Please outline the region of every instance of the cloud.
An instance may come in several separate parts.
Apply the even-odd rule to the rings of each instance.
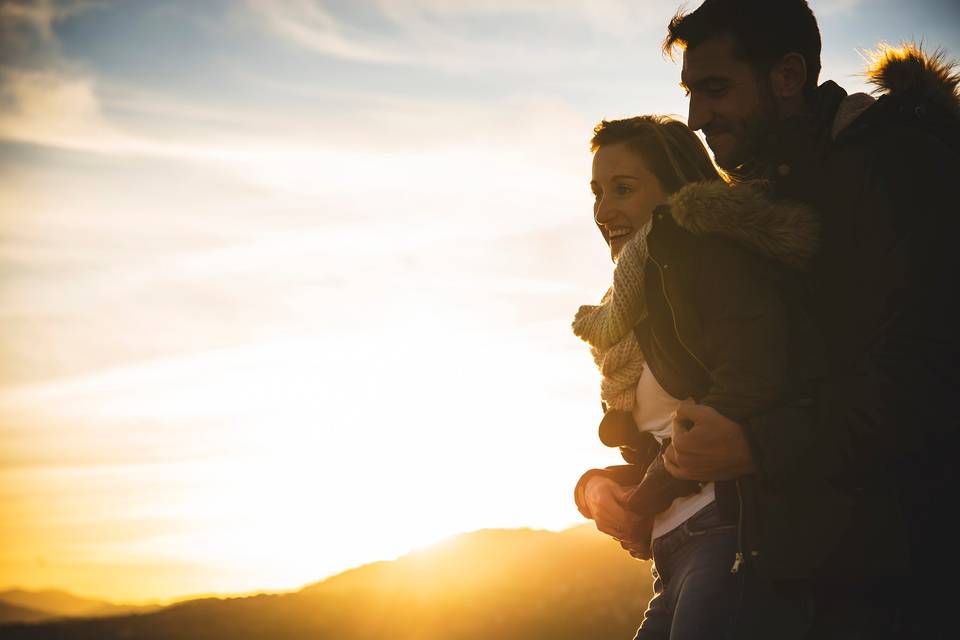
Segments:
[[[70,149],[109,152],[131,150],[137,146],[136,141],[110,125],[102,115],[92,79],[80,77],[66,77],[56,72],[7,70],[0,75],[0,140],[34,143]]]
[[[76,1],[68,2],[49,0],[20,1],[14,0],[0,4],[0,23],[4,28],[14,32],[18,30],[32,31],[44,41],[49,42],[54,41],[53,26],[55,22],[79,13],[93,7],[93,3]]]
[[[596,35],[629,38],[652,29],[665,30],[669,20],[683,4],[683,0],[646,0],[641,3],[630,0],[555,0],[547,4],[541,0],[488,0],[466,3],[455,0],[414,0],[402,3],[380,0],[378,4],[384,13],[407,25],[452,20],[476,21],[494,19],[505,22],[523,20],[544,25],[557,24],[559,16],[565,16],[564,20],[575,26],[582,36]],[[537,37],[531,28],[527,35]]]
[[[149,125],[137,131],[127,131],[116,124],[106,113],[104,102],[98,91],[98,81],[94,76],[74,70],[51,68],[37,70],[7,68],[0,70],[0,140],[102,154],[121,154],[201,160],[216,160],[231,155],[225,145],[206,145],[186,135],[164,135],[159,131],[150,132]],[[153,111],[151,121],[162,124],[168,119],[163,112]],[[197,117],[211,118],[216,112],[198,111]],[[236,118],[222,110],[223,120],[236,122]],[[168,106],[172,112],[185,108],[172,103]],[[211,127],[208,133],[217,131],[217,127]]]
[[[25,27],[37,33],[43,40],[48,41],[53,39],[52,23],[56,17],[56,8],[49,2],[18,2],[14,1],[0,5],[0,23],[13,31],[18,27]]]
[[[590,57],[589,51],[597,44],[608,44],[611,38],[630,43],[639,36],[655,31],[650,44],[655,46],[660,34],[677,8],[675,0],[657,0],[640,4],[621,0],[590,2],[563,0],[548,4],[532,0],[513,2],[505,0],[465,3],[446,0],[415,0],[399,3],[384,0],[376,3],[361,15],[336,11],[327,3],[309,0],[248,0],[246,7],[253,19],[275,35],[295,46],[340,59],[396,65],[417,65],[429,68],[456,70],[486,70],[497,68],[505,71],[549,65],[557,68],[586,62]]]
[[[404,61],[406,54],[393,48],[391,43],[376,40],[358,30],[349,28],[341,23],[320,4],[306,0],[249,0],[249,6],[254,13],[265,21],[266,26],[280,36],[301,47],[350,60],[391,63]]]
[[[26,142],[77,150],[116,151],[135,146],[133,140],[109,124],[103,116],[96,94],[94,79],[78,65],[64,58],[55,31],[56,24],[73,16],[102,7],[104,3],[85,0],[52,0],[14,1],[0,3],[0,51],[2,58],[0,65],[0,141]]]
[[[101,7],[105,3],[86,0],[11,0],[0,3],[0,58],[5,66],[13,64],[24,66],[49,63],[57,59],[59,48],[53,28],[57,22],[90,10]]]

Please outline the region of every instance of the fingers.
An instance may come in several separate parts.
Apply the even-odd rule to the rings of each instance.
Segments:
[[[693,428],[702,418],[702,408],[691,401],[687,400],[679,404],[673,415],[671,434],[673,442],[683,442],[693,430]]]
[[[671,446],[674,450],[673,464],[674,468],[683,466],[682,458],[684,453],[701,450],[709,432],[700,429],[692,428],[698,424],[705,424],[712,427],[717,413],[714,408],[704,405],[699,405],[689,400],[684,400],[676,409],[672,424],[672,431]]]
[[[629,545],[623,544],[623,548],[627,550],[632,557],[639,560],[648,560],[652,559],[652,552],[649,546],[641,545]]]
[[[621,522],[605,521],[597,520],[595,522],[597,529],[603,533],[612,537],[622,543],[635,544],[641,544],[635,539],[639,536],[635,530],[636,524],[632,524]]]
[[[623,508],[622,504],[612,501],[603,501],[597,505],[593,513],[594,519],[598,524],[598,526],[602,523],[611,523],[611,525],[618,526],[625,522],[631,514]]]
[[[696,479],[689,469],[685,468],[682,463],[680,454],[674,444],[676,443],[672,442],[663,453],[664,466],[669,474],[674,477],[680,479],[687,479],[689,480]]]
[[[622,537],[622,532],[621,527],[616,523],[604,520],[596,519],[595,522],[596,528],[601,532],[618,540]]]
[[[617,539],[621,539],[628,534],[639,516],[627,510],[625,506],[629,496],[635,487],[622,487],[614,483],[604,486],[603,491],[596,493],[590,507],[592,515],[598,530]]]
[[[629,535],[629,528],[626,524],[625,519],[609,518],[596,518],[595,523],[598,530],[618,540],[622,540]]]
[[[664,465],[671,474],[672,476],[672,470],[677,468],[678,466],[676,449],[672,441],[664,451],[662,455]]]
[[[594,520],[598,517],[620,516],[632,490],[632,487],[623,487],[609,479],[600,477],[590,480],[584,493],[586,506]]]
[[[652,543],[651,536],[653,524],[653,518],[642,518],[632,526],[629,534],[620,540],[621,546],[629,552],[632,557],[639,559],[647,560],[652,557]]]
[[[629,552],[631,556],[638,559],[649,560],[652,556],[652,542],[650,539],[650,530],[648,529],[639,534],[635,539],[620,541],[621,547]]]
[[[595,519],[595,524],[598,530],[620,541],[627,541],[638,538],[644,538],[643,531],[649,527],[646,520],[630,512],[622,511],[620,517],[613,516],[603,517],[599,517]]]
[[[689,420],[695,423],[701,421],[710,415],[715,410],[711,407],[698,404],[692,400],[688,399],[680,402],[675,411],[675,421],[684,420]]]
[[[621,505],[626,505],[630,497],[637,487],[633,486],[620,486],[618,484],[612,493],[616,501]]]

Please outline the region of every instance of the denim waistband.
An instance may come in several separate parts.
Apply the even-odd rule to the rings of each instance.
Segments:
[[[728,521],[720,516],[716,502],[712,502],[689,518],[678,527],[654,540],[653,545],[656,555],[670,556],[690,539],[713,533],[736,529],[736,524]]]

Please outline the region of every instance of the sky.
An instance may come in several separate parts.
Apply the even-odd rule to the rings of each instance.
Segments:
[[[568,328],[578,306],[597,301],[609,283],[612,264],[592,221],[588,140],[597,121],[651,112],[686,117],[678,66],[658,49],[676,1],[567,0],[189,1],[1,1],[0,16],[0,587],[56,587],[120,602],[167,600],[192,594],[292,589],[361,563],[390,558],[457,533],[488,527],[564,528],[583,522],[572,503],[572,488],[583,469],[617,462],[596,439],[599,379],[586,348]],[[960,55],[960,7],[948,1],[810,0],[823,31],[823,78],[863,92],[864,49],[907,38]]]

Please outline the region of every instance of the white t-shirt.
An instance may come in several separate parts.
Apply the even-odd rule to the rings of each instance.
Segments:
[[[673,397],[663,389],[650,370],[645,366],[638,383],[632,415],[639,430],[643,432],[649,432],[660,442],[672,435],[672,415],[681,401]],[[698,493],[675,499],[669,508],[655,517],[651,538],[655,539],[673,530],[703,508],[715,500],[715,490],[713,481],[703,486]]]

